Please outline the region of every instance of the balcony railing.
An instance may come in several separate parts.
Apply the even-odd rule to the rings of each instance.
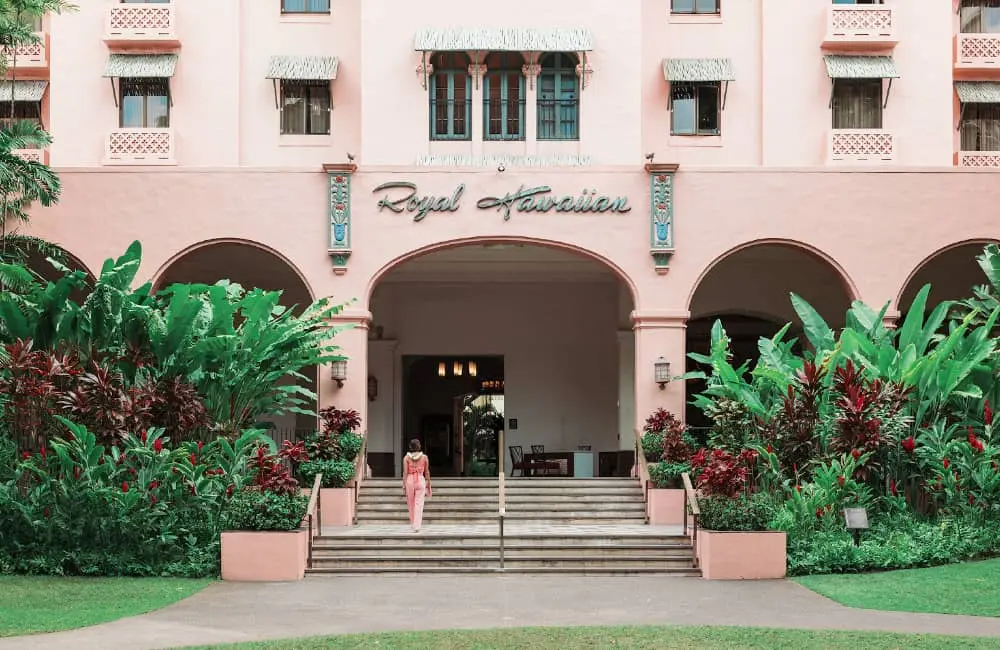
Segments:
[[[972,168],[1000,168],[1000,151],[960,151],[958,154],[958,166]]]
[[[880,129],[835,129],[830,132],[828,148],[828,154],[830,162],[870,162],[874,163],[895,160],[895,146],[893,134],[888,131]]]
[[[957,38],[955,67],[960,69],[983,70],[1000,70],[1000,33],[960,33]]]
[[[104,164],[131,165],[176,165],[174,134],[171,128],[122,128],[111,132],[106,140]]]
[[[35,34],[39,40],[37,43],[21,45],[14,48],[13,54],[8,48],[3,48],[3,53],[6,58],[7,66],[14,67],[18,70],[36,68],[45,68],[48,66],[47,55],[47,36],[43,31]]]
[[[175,8],[172,4],[115,4],[109,7],[105,26],[105,41],[111,44],[143,44],[171,46],[179,45],[176,24]]]
[[[14,155],[26,160],[47,164],[48,160],[48,149],[17,149],[12,152]]]
[[[896,16],[892,6],[884,5],[832,5],[828,7],[824,45],[827,49],[869,49],[873,47],[885,47],[890,48],[897,43],[895,20]]]

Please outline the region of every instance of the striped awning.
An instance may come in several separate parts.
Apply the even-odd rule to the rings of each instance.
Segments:
[[[116,53],[109,56],[104,76],[112,78],[168,78],[174,75],[178,58],[178,54],[124,54]]]
[[[996,82],[972,81],[960,81],[955,84],[956,90],[960,101],[964,103],[1000,103],[1000,83]]]
[[[41,102],[48,82],[39,80],[40,81],[14,81],[13,84],[7,81],[0,83],[0,101],[6,102],[10,102],[13,94],[13,101],[18,102]]]
[[[827,55],[824,57],[828,75],[832,79],[891,79],[900,77],[891,56],[861,56],[839,55]]]
[[[289,56],[275,55],[270,58],[266,79],[305,81],[327,81],[336,79],[339,67],[339,61],[337,57],[323,56]]]
[[[515,28],[457,28],[455,29],[425,29],[416,34],[414,47],[416,51],[432,52],[437,51],[481,51],[546,52],[583,52],[593,50],[593,39],[590,31],[582,28],[563,28],[541,29]]]
[[[678,59],[669,59],[663,59],[663,71],[665,80],[669,82],[697,82],[720,81],[735,81],[731,59],[726,58],[712,58],[696,59],[692,58]]]

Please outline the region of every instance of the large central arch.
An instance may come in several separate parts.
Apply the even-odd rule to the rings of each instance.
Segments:
[[[552,465],[548,472],[572,475],[627,475],[632,461],[622,453],[630,448],[634,413],[634,342],[629,318],[636,306],[636,286],[622,269],[597,253],[562,243],[519,237],[453,239],[412,251],[387,263],[374,274],[365,297],[371,316],[368,367],[378,393],[368,410],[370,464],[377,475],[396,475],[406,441],[421,438],[439,474],[464,475],[495,472],[498,451],[509,474],[518,446],[527,456],[533,445],[542,445]],[[488,429],[485,442],[464,430],[474,426],[469,413],[480,407],[490,413],[487,419],[503,429],[504,449],[499,451],[499,435]]]

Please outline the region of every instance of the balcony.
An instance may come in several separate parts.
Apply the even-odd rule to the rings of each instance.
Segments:
[[[4,48],[4,53],[8,69],[13,69],[18,72],[29,72],[33,70],[44,70],[48,68],[47,52],[48,48],[48,36],[42,31],[35,34],[39,39],[38,43],[17,46],[12,54],[9,49]]]
[[[827,10],[826,31],[823,43],[824,49],[841,51],[858,50],[892,49],[898,41],[896,34],[896,13],[893,7],[888,5],[830,5]]]
[[[48,149],[18,149],[11,152],[15,155],[25,160],[39,162],[39,163],[48,164]]]
[[[1000,151],[960,151],[958,154],[958,166],[968,168],[1000,168]]]
[[[173,129],[168,128],[121,128],[111,132],[106,139],[104,165],[175,165],[175,146]]]
[[[115,4],[109,7],[106,21],[104,41],[110,46],[126,47],[135,46],[148,47],[175,48],[180,46],[176,28],[175,6],[171,4]]]
[[[895,156],[893,133],[880,129],[835,129],[830,132],[828,147],[828,160],[833,163],[880,163],[894,160]]]
[[[955,66],[956,70],[987,71],[1000,70],[1000,33],[959,33],[956,39],[956,51]]]

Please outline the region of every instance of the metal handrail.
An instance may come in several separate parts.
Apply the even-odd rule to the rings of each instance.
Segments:
[[[355,506],[353,510],[353,523],[357,524],[357,504],[359,500],[361,486],[367,470],[367,448],[368,436],[366,430],[363,435],[362,446],[355,461],[355,470],[353,482],[353,498]]]
[[[642,445],[642,438],[643,434],[641,430],[637,428],[634,429],[635,461],[635,465],[637,469],[637,473],[642,485],[644,501],[648,499],[648,492],[650,481],[650,475],[648,465]]]
[[[687,521],[689,510],[692,518],[692,540],[693,566],[697,567],[699,563],[697,545],[698,518],[701,514],[696,492],[693,487],[688,473],[682,473],[681,477],[683,483],[686,499],[686,506],[684,510],[684,532],[687,533],[688,525]]]
[[[322,474],[320,472],[315,476],[308,503],[305,517],[308,529],[308,546],[307,567],[312,569],[313,541],[313,519],[316,518],[316,530],[322,533],[321,522],[320,499],[322,479]]]
[[[498,480],[498,502],[499,544],[499,566],[502,572],[505,568],[505,553],[504,530],[504,525],[506,514],[505,477],[505,473],[500,470]]]

